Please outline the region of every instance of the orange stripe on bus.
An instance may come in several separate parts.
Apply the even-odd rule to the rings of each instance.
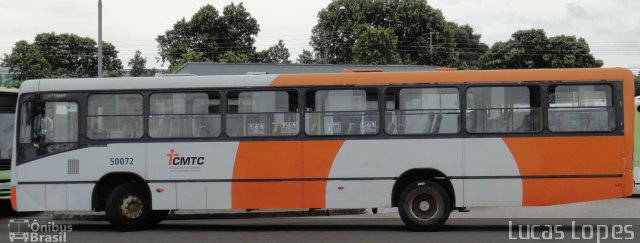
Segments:
[[[270,179],[293,178],[301,178],[302,172],[301,157],[302,159],[302,141],[260,141],[256,142],[240,142],[237,152],[233,173],[233,179]],[[302,204],[302,186],[300,181],[271,181],[269,182],[232,182],[232,208],[236,209],[255,208],[301,208]]]
[[[10,191],[10,196],[11,206],[14,211],[18,211],[17,205],[17,201],[16,186],[11,186]]]
[[[304,178],[328,178],[332,166],[336,156],[343,144],[345,140],[329,140],[325,141],[305,141],[303,151],[303,174]],[[317,181],[304,181],[303,184],[304,193],[303,198],[303,208],[326,208],[326,192],[327,180],[319,180]]]
[[[622,160],[623,152],[623,136],[581,136],[579,137],[549,137],[503,138],[518,166],[521,176],[554,175],[583,175],[606,174],[623,174]],[[522,179],[523,193],[523,206],[530,206],[560,204],[618,197],[623,195],[623,178],[601,178],[579,179]]]
[[[327,141],[275,141],[241,142],[238,149],[233,172],[233,179],[300,179],[304,178],[311,179],[320,179],[307,181],[300,180],[232,182],[232,208],[238,209],[251,208],[324,208],[326,204],[326,180],[321,180],[328,178],[333,162],[344,141],[340,140],[331,140]]]
[[[393,84],[436,83],[454,83],[501,82],[540,81],[569,80],[573,81],[580,80],[591,80],[595,81],[604,80],[621,80],[631,75],[630,70],[618,68],[590,69],[547,69],[525,70],[486,70],[478,71],[420,72],[387,72],[365,73],[341,73],[319,74],[283,74],[279,75],[271,82],[270,86],[302,86],[325,85],[360,85]]]
[[[616,198],[621,197],[622,188],[620,182],[622,178],[559,178],[557,179],[523,179],[523,186],[525,190],[523,192],[523,206],[541,206],[562,204]]]

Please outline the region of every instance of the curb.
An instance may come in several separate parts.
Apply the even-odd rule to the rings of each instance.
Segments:
[[[166,220],[182,220],[205,219],[235,219],[258,218],[291,217],[331,216],[338,215],[349,215],[366,214],[366,209],[359,209],[334,209],[287,211],[254,211],[250,212],[240,211],[213,212],[207,213],[208,212],[200,213],[201,212],[193,213],[186,211],[176,211],[167,216]],[[52,212],[51,218],[55,220],[75,220],[98,221],[103,221],[107,219],[104,213],[58,212]]]

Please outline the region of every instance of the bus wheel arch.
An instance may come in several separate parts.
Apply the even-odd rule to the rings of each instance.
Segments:
[[[103,211],[105,207],[106,200],[109,194],[117,187],[122,184],[131,183],[138,183],[142,185],[146,188],[149,197],[151,200],[151,193],[149,188],[147,184],[143,178],[139,175],[135,173],[129,172],[111,172],[102,176],[98,181],[94,187],[92,194],[91,206],[94,211]]]
[[[401,174],[396,180],[392,189],[391,202],[393,207],[397,207],[400,195],[407,186],[413,182],[420,180],[427,180],[432,181],[440,185],[447,193],[450,199],[452,208],[456,208],[455,203],[455,191],[453,185],[450,180],[445,174],[438,170],[433,168],[415,168],[406,171]]]

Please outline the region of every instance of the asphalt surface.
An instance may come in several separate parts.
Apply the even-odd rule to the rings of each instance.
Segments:
[[[38,220],[39,225],[46,225],[53,221],[56,225],[72,225],[72,231],[66,233],[66,242],[183,242],[376,242],[505,242],[534,241],[525,239],[533,237],[555,236],[554,240],[562,240],[570,242],[637,242],[640,237],[640,197],[636,197],[574,204],[544,207],[512,208],[500,207],[478,208],[466,213],[454,212],[444,228],[438,232],[410,232],[406,230],[396,213],[391,209],[383,210],[378,214],[344,215],[336,216],[264,218],[178,220],[167,220],[151,230],[135,232],[120,232],[113,230],[106,221],[84,220],[52,220],[50,213],[17,214],[4,212],[0,217],[0,242],[7,242],[9,232],[8,225],[10,219],[19,219]],[[546,225],[558,227],[563,232],[562,239],[557,231],[547,230]],[[614,232],[619,230],[617,236],[623,239],[617,240],[612,239]],[[527,229],[536,224],[541,226],[531,231]]]

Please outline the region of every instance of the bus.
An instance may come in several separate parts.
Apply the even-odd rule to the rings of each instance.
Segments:
[[[193,209],[256,209],[397,208],[401,219],[411,231],[431,231],[440,229],[453,210],[487,206],[544,206],[624,197],[631,195],[633,188],[633,136],[634,132],[633,77],[629,70],[618,68],[564,69],[422,72],[354,72],[350,73],[210,76],[176,76],[172,77],[33,80],[25,81],[20,88],[11,182],[12,207],[18,211],[69,210],[104,211],[112,226],[123,231],[144,229],[160,222],[170,210]]]
[[[13,139],[15,116],[15,110],[18,93],[18,90],[13,88],[0,87],[0,200],[6,200],[10,199],[10,176],[11,156],[13,149]]]

